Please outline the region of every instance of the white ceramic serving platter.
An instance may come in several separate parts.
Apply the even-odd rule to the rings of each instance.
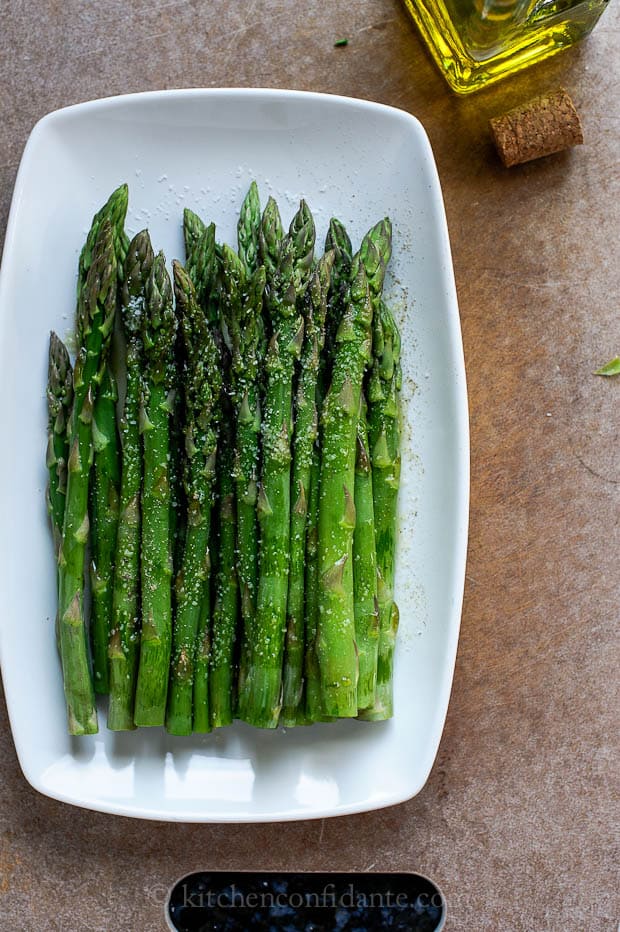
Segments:
[[[405,801],[423,788],[436,754],[448,705],[458,637],[466,555],[469,477],[467,400],[459,320],[444,209],[433,155],[423,127],[408,113],[370,102],[292,91],[227,89],[154,92],[90,102],[49,114],[34,127],[20,166],[8,225],[0,282],[0,415],[5,454],[0,458],[0,589],[3,599],[0,633],[2,674],[16,750],[26,779],[40,792],[72,804],[123,815],[162,820],[243,822],[316,818],[365,811]],[[217,224],[218,238],[234,243],[238,209],[252,178],[258,182],[263,202],[273,193],[288,224],[302,195],[312,208],[321,245],[332,214],[345,222],[356,247],[367,228],[387,213],[394,223],[394,254],[386,287],[402,329],[404,437],[396,593],[402,619],[395,668],[395,719],[384,724],[345,722],[269,732],[238,724],[208,736],[175,738],[156,728],[116,735],[107,731],[102,707],[98,736],[71,739],[67,734],[60,667],[54,639],[55,571],[45,506],[46,372],[49,329],[66,337],[73,323],[77,259],[93,214],[120,182],[130,183],[129,235],[148,225],[154,242],[169,258],[182,257],[182,210],[186,205]]]

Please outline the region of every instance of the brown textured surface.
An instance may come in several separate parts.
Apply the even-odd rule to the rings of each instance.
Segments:
[[[561,88],[554,92],[536,97],[502,115],[491,119],[490,124],[491,132],[498,152],[505,166],[509,167],[562,151],[567,148],[584,143],[579,116],[572,100],[565,89]]]
[[[620,601],[620,381],[594,378],[591,371],[620,351],[619,263],[620,203],[618,148],[618,5],[612,5],[587,43],[496,88],[464,100],[454,97],[429,61],[398,0],[292,4],[284,0],[227,1],[45,0],[5,4],[0,42],[0,230],[4,230],[18,159],[35,120],[52,109],[93,97],[152,88],[222,85],[290,86],[367,97],[404,108],[419,116],[430,134],[444,189],[461,309],[470,398],[472,437],[471,543],[461,639],[452,699],[438,760],[423,793],[404,806],[358,817],[276,826],[190,826],[143,823],[81,811],[41,797],[27,786],[18,768],[3,706],[0,715],[2,798],[0,809],[0,928],[139,932],[160,929],[163,892],[178,875],[195,868],[418,869],[442,885],[451,909],[450,930],[509,932],[559,930],[616,930],[620,914],[613,877],[615,858],[613,767],[618,763],[617,627]],[[583,118],[588,145],[508,172],[500,166],[488,135],[488,118],[561,83],[569,89]],[[347,35],[349,47],[333,49],[333,41]]]

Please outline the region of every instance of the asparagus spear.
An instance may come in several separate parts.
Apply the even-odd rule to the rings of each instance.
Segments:
[[[241,598],[241,628],[236,703],[239,712],[247,695],[246,685],[252,645],[254,640],[253,626],[255,619],[258,582],[259,525],[257,519],[259,460],[261,450],[262,406],[265,394],[265,361],[271,324],[264,297],[274,289],[278,263],[284,232],[278,206],[271,196],[261,217],[259,195],[256,183],[252,182],[242,205],[238,226],[238,248],[241,264],[245,266],[245,297],[241,304],[238,324],[228,315],[227,324],[233,345],[233,386],[236,390],[237,419],[235,470],[236,487],[239,583]]]
[[[357,689],[358,709],[364,709],[374,704],[376,684],[379,625],[377,595],[377,578],[372,477],[370,459],[368,451],[368,435],[366,409],[366,401],[362,398],[358,428],[354,498],[356,514],[356,522],[353,539],[353,569],[355,636],[358,653],[359,674]]]
[[[225,304],[224,311],[232,345],[233,397],[236,405],[235,482],[235,494],[237,506],[237,534],[239,586],[241,594],[241,614],[242,626],[239,662],[238,691],[242,693],[245,688],[251,645],[253,640],[252,627],[256,610],[256,591],[258,583],[258,527],[256,519],[256,509],[261,416],[259,367],[264,357],[265,330],[262,315],[266,276],[265,266],[260,265],[261,216],[258,189],[253,180],[243,202],[237,226],[237,239],[240,261],[245,266],[246,288],[246,299],[237,305]],[[222,265],[226,282],[226,253]]]
[[[48,441],[46,459],[49,477],[46,493],[47,506],[53,534],[54,553],[57,563],[62,539],[67,483],[67,465],[70,443],[69,433],[73,395],[73,373],[68,351],[58,336],[52,331],[50,335],[47,394],[48,412]],[[55,629],[57,646],[60,650],[60,637],[58,612],[55,619]]]
[[[48,414],[48,442],[46,462],[49,473],[49,482],[47,490],[47,502],[53,534],[55,553],[57,557],[60,548],[65,508],[67,477],[67,463],[69,452],[68,428],[70,419],[73,396],[72,369],[68,352],[64,344],[55,333],[51,331],[50,336],[47,392]]]
[[[231,385],[235,430],[234,478],[237,520],[237,564],[243,626],[240,656],[240,689],[243,690],[248,667],[256,600],[258,569],[258,530],[256,512],[260,433],[259,377],[259,348],[262,332],[262,315],[265,268],[259,266],[251,277],[242,262],[228,246],[222,248],[222,311],[231,346]]]
[[[221,386],[220,357],[198,302],[189,275],[177,261],[173,265],[176,301],[182,329],[186,355],[186,369],[184,373],[186,421],[185,445],[188,464],[186,475],[186,492],[188,505],[187,526],[182,564],[177,583],[177,610],[174,629],[170,687],[165,727],[173,734],[191,734],[193,724],[197,731],[209,728],[208,709],[205,704],[209,641],[208,607],[209,545],[211,502],[216,457],[218,408]],[[199,701],[192,720],[193,693],[196,684]]]
[[[186,271],[194,287],[197,301],[207,315],[210,323],[214,326],[218,325],[218,318],[215,286],[218,272],[217,257],[217,250],[215,238],[215,224],[211,223],[207,226],[194,214],[186,208],[184,216],[184,225],[186,249]]]
[[[391,256],[392,242],[392,228],[389,218],[384,218],[375,225],[366,235],[361,246],[361,253],[366,269],[369,280],[369,286],[373,307],[373,354],[380,356],[383,352],[383,326],[379,312],[385,273],[388,264]],[[369,251],[367,247],[372,242],[374,249]],[[379,261],[375,261],[375,250],[379,257]]]
[[[169,449],[170,417],[173,401],[172,395],[174,350],[177,322],[173,306],[172,288],[162,252],[155,257],[146,285],[146,304],[142,322],[145,369],[144,394],[140,417],[144,454],[143,460],[144,478],[141,519],[141,558],[142,624],[134,716],[134,724],[152,726],[164,724],[171,648],[171,583]]]
[[[392,231],[389,219],[385,218],[369,231],[362,244],[361,253],[367,271],[374,312],[373,319],[373,366],[368,388],[369,412],[369,440],[371,452],[378,578],[379,624],[380,628],[376,699],[372,706],[360,716],[367,720],[383,720],[393,715],[392,683],[393,652],[398,622],[398,609],[393,600],[394,554],[396,527],[396,512],[400,467],[398,393],[400,389],[400,336],[391,312],[382,300],[382,291],[386,267],[391,255]]]
[[[397,500],[400,474],[399,392],[401,387],[400,336],[391,311],[382,301],[378,313],[381,328],[380,353],[373,343],[373,365],[368,387],[369,417],[369,440],[371,453],[378,583],[379,639],[376,697],[373,705],[360,714],[360,718],[370,721],[378,721],[390,718],[393,713],[393,654],[399,619],[398,609],[393,597],[395,555]]]
[[[242,205],[237,227],[238,249],[239,258],[245,267],[247,274],[251,275],[256,271],[259,260],[259,243],[261,223],[260,204],[258,188],[255,181],[252,182]]]
[[[354,540],[354,584],[356,639],[359,668],[358,691],[358,706],[360,710],[373,704],[375,691],[378,637],[378,617],[375,612],[375,603],[377,595],[375,550],[374,545],[374,519],[372,499],[372,478],[370,472],[365,403],[363,399],[358,436],[358,450],[355,483],[355,499],[357,518]],[[386,268],[391,254],[391,223],[386,217],[369,230],[361,243],[360,258],[366,271],[373,310],[373,349],[382,351],[382,331],[379,311]],[[342,232],[334,225],[329,231],[342,244]],[[341,255],[346,269],[346,244],[343,244]]]
[[[260,264],[264,266],[266,275],[266,286],[271,292],[277,278],[284,234],[281,218],[276,201],[270,197],[263,213],[259,231],[259,252]]]
[[[237,488],[237,504],[247,495],[248,501],[238,511],[241,605],[243,625],[237,688],[237,705],[239,716],[245,718],[248,698],[248,674],[255,637],[254,629],[258,586],[258,549],[259,528],[256,523],[258,512],[258,484],[249,480],[245,490]],[[270,196],[261,217],[256,215],[260,207],[249,190],[242,209],[245,214],[243,229],[255,225],[258,229],[258,267],[262,270],[263,292],[265,298],[274,291],[284,232],[278,207],[274,198]],[[262,422],[261,402],[265,395],[265,365],[261,370],[257,367],[254,392],[248,394],[248,406],[239,422],[238,431],[249,433],[247,438],[237,437],[238,450],[245,446],[248,452],[255,448],[255,458],[248,462],[250,478],[258,460]],[[261,316],[254,330],[249,328],[250,337],[257,340],[255,351],[258,364],[266,362],[267,342],[272,326],[266,300],[261,300]],[[246,248],[242,243],[245,233],[238,228],[238,239],[241,256]],[[239,457],[240,483],[243,468]],[[255,431],[255,442],[251,444],[251,433]]]
[[[118,494],[120,482],[120,468],[116,414],[117,388],[107,368],[94,405],[93,419],[94,465],[90,499],[92,534],[91,584],[93,597],[91,634],[94,683],[95,691],[104,694],[108,692],[109,684],[107,651],[112,600],[114,554],[118,513]],[[78,271],[78,302],[83,292],[88,271],[92,262],[93,248],[100,225],[107,217],[111,222],[117,273],[120,282],[128,244],[124,228],[128,196],[128,185],[120,185],[94,217],[87,239],[80,256]]]
[[[240,696],[240,716],[250,723],[262,727],[276,727],[281,704],[282,659],[286,618],[288,582],[290,529],[290,484],[293,380],[295,361],[299,356],[303,337],[303,320],[297,311],[296,274],[296,258],[303,250],[289,235],[282,243],[275,271],[267,271],[267,307],[271,336],[265,362],[266,376],[265,400],[263,422],[263,459],[257,509],[261,528],[261,545],[259,563],[259,578],[254,636],[247,678]],[[269,244],[269,254],[274,256],[273,237],[278,235],[273,208],[266,224],[264,216],[261,231],[261,244]]]
[[[206,317],[214,343],[223,364],[227,356],[227,350],[220,328],[219,296],[218,279],[219,273],[220,249],[215,240],[215,225],[211,223],[203,229],[193,248],[188,253],[187,270],[195,290],[197,302]],[[196,651],[193,675],[193,731],[206,732],[211,729],[209,709],[209,663],[211,648],[211,607],[210,588],[207,580],[205,597],[201,606],[196,637]],[[216,555],[218,530],[217,521],[212,521],[209,512],[208,550],[212,555]],[[219,423],[221,411],[218,403],[222,400],[222,384],[220,379],[220,394],[218,400],[214,401],[214,415]]]
[[[337,300],[341,302],[347,298],[349,281],[353,254],[351,240],[342,222],[336,218],[331,218],[325,244],[325,252],[333,251],[334,255],[332,278],[330,286],[330,298],[332,303]]]
[[[322,354],[320,365],[319,390],[323,399],[328,389],[331,379],[333,359],[336,343],[336,334],[348,299],[352,258],[352,248],[350,239],[344,225],[335,218],[331,218],[329,228],[325,243],[325,252],[332,251],[334,255],[328,302],[328,312],[326,321],[325,350]]]
[[[304,572],[308,507],[313,451],[318,433],[316,397],[320,354],[323,348],[329,286],[334,253],[329,251],[320,260],[312,276],[306,297],[305,332],[301,358],[301,370],[297,390],[295,408],[295,427],[293,447],[292,493],[294,503],[291,513],[290,552],[290,566],[287,608],[287,626],[285,650],[281,722],[284,726],[297,724],[299,716],[303,682],[304,628]]]
[[[195,256],[199,243],[205,232],[206,228],[204,223],[198,215],[188,208],[185,208],[183,214],[183,231],[187,265],[191,267],[193,263],[193,257]]]
[[[182,563],[186,531],[187,502],[185,496],[185,479],[186,459],[184,455],[184,435],[186,414],[184,408],[183,374],[186,362],[182,328],[178,326],[175,347],[175,364],[174,403],[171,416],[170,433],[171,438],[170,465],[171,513],[170,533],[173,563],[173,580],[177,580]],[[186,268],[197,288],[197,263],[199,263],[200,243],[206,232],[206,226],[199,216],[186,207],[183,213],[183,230],[186,258]],[[176,614],[176,586],[173,584],[173,613]]]
[[[119,494],[121,477],[120,456],[116,418],[116,406],[118,395],[115,381],[108,364],[105,369],[94,407],[92,426],[94,457],[93,475],[91,485],[91,581],[92,597],[91,630],[94,688],[97,693],[106,694],[109,690],[108,659],[108,645],[112,612],[114,570],[119,509]]]
[[[357,426],[364,372],[370,357],[370,333],[372,315],[367,276],[359,254],[353,260],[349,303],[337,333],[332,382],[323,408],[322,457],[321,462],[319,516],[319,616],[317,636],[317,647],[321,676],[321,689],[324,713],[341,717],[354,717],[358,711],[356,690],[358,670],[355,639],[352,559],[352,541],[355,522],[354,487]]]
[[[185,475],[186,463],[182,454],[186,417],[182,379],[186,361],[182,328],[178,328],[176,345],[175,400],[171,424],[171,434],[172,446],[170,462],[171,497],[171,536],[173,551],[174,579],[178,577],[182,564],[186,530],[187,503],[185,493]],[[186,270],[194,287],[198,304],[206,309],[214,282],[216,271],[215,238],[215,224],[206,225],[191,209],[184,208],[183,228],[186,256]]]
[[[303,298],[312,270],[314,262],[315,230],[314,220],[306,202],[302,199],[298,210],[292,219],[289,229],[289,237],[293,245],[293,278],[298,302]]]
[[[309,721],[332,720],[331,716],[324,715],[322,706],[319,665],[316,649],[316,635],[318,620],[318,530],[320,467],[319,446],[315,443],[311,472],[308,510],[304,612],[305,616],[305,639],[304,672],[306,693],[304,710]],[[317,418],[320,425],[323,405],[331,379],[337,331],[348,299],[352,251],[351,242],[343,223],[332,217],[325,243],[325,253],[332,252],[333,256],[323,350],[320,355],[316,394]]]
[[[78,352],[73,374],[74,398],[71,419],[71,446],[68,462],[67,487],[62,539],[59,554],[59,618],[60,644],[69,733],[75,735],[96,733],[98,728],[93,685],[89,664],[87,638],[83,606],[85,547],[89,532],[88,509],[89,474],[92,457],[92,435],[91,428],[94,399],[107,356],[116,307],[116,261],[110,220],[106,218],[99,225],[84,286],[80,291],[76,327]]]
[[[114,252],[116,259],[116,273],[120,281],[129,243],[124,228],[128,202],[128,186],[124,184],[113,191],[108,200],[94,216],[87,238],[80,255],[78,266],[78,280],[77,291],[78,303],[84,299],[86,278],[95,257],[97,237],[102,223],[107,219],[111,224]],[[76,334],[78,345],[82,344],[82,336],[80,332],[80,314],[78,314],[76,325]]]
[[[142,475],[142,456],[139,421],[142,391],[143,353],[142,330],[145,307],[145,289],[154,259],[149,234],[142,230],[130,243],[126,260],[121,305],[121,315],[126,341],[126,394],[121,422],[122,464],[119,517],[116,546],[117,558],[115,569],[111,628],[108,652],[109,660],[110,695],[107,725],[110,730],[128,730],[134,727],[134,699],[136,683],[139,639],[140,551],[140,514]]]
[[[240,703],[243,717],[262,727],[276,727],[282,700],[282,667],[288,583],[290,530],[290,488],[293,378],[295,358],[299,357],[303,335],[303,321],[299,311],[313,265],[315,234],[314,221],[304,200],[291,223],[288,236],[283,239],[279,212],[271,198],[263,216],[259,238],[266,275],[269,327],[272,336],[266,360],[267,384],[265,393],[264,454],[261,488],[258,501],[258,512],[261,523],[261,543],[255,637],[247,683],[242,685],[248,703]]]

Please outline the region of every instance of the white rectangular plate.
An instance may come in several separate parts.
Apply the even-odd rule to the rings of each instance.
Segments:
[[[457,644],[465,568],[469,487],[467,403],[460,328],[442,195],[430,146],[422,126],[410,114],[374,103],[302,92],[233,89],[154,92],[91,102],[52,113],[37,124],[26,146],[16,184],[7,232],[0,283],[0,366],[1,430],[5,446],[0,462],[0,586],[3,596],[0,636],[2,674],[16,748],[25,777],[39,792],[76,805],[135,817],[187,821],[263,821],[314,818],[365,811],[404,801],[422,789],[435,758],[447,709]],[[116,735],[107,731],[103,712],[98,736],[74,739],[67,735],[60,667],[54,639],[55,571],[44,500],[46,428],[45,386],[49,329],[66,336],[73,324],[77,259],[93,214],[120,182],[130,183],[129,234],[148,225],[156,248],[163,248],[168,259],[182,256],[182,210],[186,205],[217,224],[217,237],[234,244],[238,209],[252,178],[257,180],[263,201],[273,193],[288,224],[302,195],[314,213],[321,247],[331,215],[344,221],[356,246],[372,224],[387,213],[394,223],[394,253],[386,286],[402,329],[404,438],[396,594],[401,616],[395,675],[395,719],[381,725],[354,721],[266,732],[239,723],[208,736],[177,739],[158,729]]]

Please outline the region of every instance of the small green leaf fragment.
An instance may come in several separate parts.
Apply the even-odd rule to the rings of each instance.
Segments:
[[[616,357],[610,361],[599,369],[594,372],[595,375],[608,377],[620,375],[620,357]]]
[[[336,41],[335,40],[334,46],[335,48],[347,46],[349,41],[348,38],[341,38]]]

